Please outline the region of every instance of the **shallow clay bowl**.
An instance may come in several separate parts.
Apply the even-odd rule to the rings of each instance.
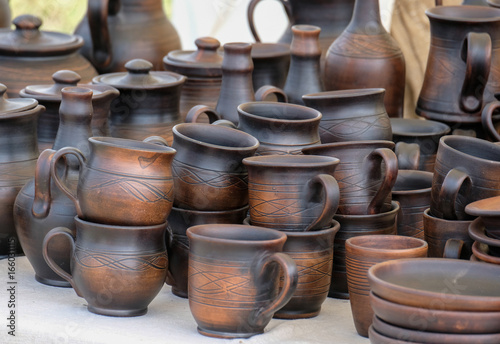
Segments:
[[[396,326],[421,331],[445,333],[466,334],[483,334],[500,333],[500,312],[464,312],[435,310],[406,306],[387,301],[371,293],[370,296],[370,302],[376,316],[385,321]],[[476,263],[479,264],[488,265],[483,263]]]
[[[473,255],[481,261],[486,262],[492,264],[500,265],[500,257],[490,255],[489,253],[489,249],[488,245],[476,241],[472,246],[472,249]]]
[[[389,301],[409,306],[443,310],[470,311],[500,311],[500,266],[467,261],[463,260],[434,258],[412,258],[387,261],[375,265],[369,269],[368,276],[372,290],[377,295]]]
[[[490,334],[459,334],[441,333],[422,331],[411,330],[395,326],[388,323],[375,316],[374,317],[372,324],[373,329],[380,334],[393,339],[430,344],[440,343],[441,344],[496,344],[500,343],[500,333]]]
[[[488,232],[483,223],[482,218],[476,218],[469,226],[468,231],[470,238],[478,242],[486,244],[490,247],[489,251],[489,255],[500,256],[500,239],[497,239],[495,234],[492,234]]]
[[[374,326],[370,326],[369,331],[369,335],[370,343],[373,344],[424,344],[422,343],[414,342],[410,342],[401,340],[393,339],[389,337],[383,335],[376,331],[373,327]]]

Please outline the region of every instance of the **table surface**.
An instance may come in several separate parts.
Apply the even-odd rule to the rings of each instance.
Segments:
[[[304,343],[367,344],[369,340],[358,335],[355,330],[352,318],[349,301],[328,298],[323,305],[320,315],[312,319],[290,320],[272,319],[266,328],[265,333],[246,339],[219,339],[202,336],[196,330],[196,324],[189,310],[188,300],[172,295],[169,286],[165,286],[149,306],[147,314],[139,317],[121,318],[103,316],[90,313],[87,309],[85,300],[77,296],[73,289],[52,287],[38,283],[34,278],[34,272],[26,257],[15,257],[15,284],[9,284],[8,267],[8,259],[0,260],[0,343],[72,343],[146,343],[150,344],[159,343],[223,343],[254,344],[260,343],[273,344],[289,343],[294,344]],[[15,285],[15,337],[8,334],[7,324],[11,309],[8,305],[10,294],[7,290],[11,285]]]

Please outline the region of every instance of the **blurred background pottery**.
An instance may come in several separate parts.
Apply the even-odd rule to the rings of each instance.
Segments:
[[[254,91],[265,85],[271,85],[282,89],[285,84],[290,64],[290,48],[288,44],[276,43],[254,43],[252,46],[251,55],[254,66],[252,76]]]

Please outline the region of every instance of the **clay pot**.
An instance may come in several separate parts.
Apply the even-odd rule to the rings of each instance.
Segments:
[[[352,313],[355,326],[358,333],[362,336],[366,337],[374,315],[369,300],[370,286],[369,286],[367,273],[369,268],[374,265],[381,262],[394,259],[426,257],[428,245],[425,241],[415,238],[392,235],[369,235],[349,238],[345,243],[346,255],[346,266],[349,295]]]
[[[174,205],[179,208],[206,211],[220,211],[240,208],[248,204],[248,172],[242,162],[244,158],[253,156],[259,145],[257,139],[250,135],[238,130],[215,125],[192,123],[177,124],[173,129],[174,139],[172,146],[177,152],[172,164],[175,189],[175,198]]]
[[[9,0],[1,0],[0,3],[0,27],[4,27],[6,28],[10,27],[11,19],[11,11],[9,5]]]
[[[356,0],[352,18],[348,26],[329,48],[325,60],[324,80],[326,90],[341,90],[365,88],[384,88],[386,92],[384,102],[389,117],[403,117],[403,105],[405,85],[405,64],[403,55],[397,43],[382,25],[378,0]]]
[[[254,91],[256,91],[261,87],[267,85],[275,86],[279,88],[283,88],[285,84],[290,64],[290,48],[288,44],[272,43],[254,43],[252,46],[251,55],[254,67],[252,75],[252,79]]]
[[[291,51],[291,61],[285,85],[283,89],[287,95],[289,102],[300,105],[305,105],[302,96],[305,94],[320,92],[324,90],[323,83],[321,79],[320,60],[321,54],[321,50],[318,39],[321,28],[313,25],[295,25],[292,27],[293,37],[290,49]]]
[[[53,84],[41,85],[30,85],[20,91],[19,95],[23,98],[33,98],[38,100],[40,104],[46,106],[46,111],[39,117],[37,133],[40,149],[51,148],[54,143],[59,126],[59,109],[62,99],[62,89],[66,87],[76,87],[81,78],[77,73],[67,70],[60,70],[52,75]],[[109,86],[99,85],[82,85],[82,87],[92,90],[92,105],[93,109],[92,120],[92,136],[109,136],[109,113],[111,101],[120,95],[117,89]]]
[[[87,59],[86,59],[76,51],[84,44],[82,37],[55,32],[38,30],[42,24],[41,18],[30,15],[23,15],[13,19],[16,30],[1,30],[0,35],[0,57],[0,75],[2,75],[2,82],[8,87],[7,96],[11,98],[19,97],[19,91],[29,85],[50,83],[55,72],[59,70],[72,70],[80,75],[83,83],[89,83],[97,72]]]
[[[160,224],[165,222],[172,207],[173,201],[173,179],[171,167],[172,161],[176,151],[171,148],[149,143],[131,140],[107,137],[93,137],[89,139],[90,151],[87,155],[74,147],[66,147],[58,150],[51,161],[51,176],[57,185],[74,203],[79,217],[88,221],[93,221],[101,224],[135,226],[147,226]],[[72,155],[76,157],[80,166],[78,186],[76,192],[68,188],[57,173],[56,168],[59,160],[67,155]]]
[[[190,310],[198,325],[198,332],[207,336],[223,338],[248,337],[262,333],[275,312],[281,308],[289,301],[296,289],[298,276],[297,268],[292,258],[282,252],[287,236],[279,231],[251,226],[215,224],[194,226],[186,230],[190,241],[189,282],[188,291]],[[278,292],[280,281],[280,266],[283,274],[282,289]],[[212,276],[225,276],[214,280]],[[216,311],[217,317],[212,316]]]
[[[384,104],[385,89],[354,89],[352,90],[347,90],[323,92],[303,95],[302,98],[307,106],[314,108],[321,112],[323,116],[320,123],[320,132],[321,142],[324,143],[365,140],[392,140],[392,135],[391,126],[389,120]]]
[[[391,191],[396,181],[398,170],[397,159],[392,150],[395,143],[388,141],[377,141],[354,141],[325,144],[304,148],[302,152],[307,155],[323,155],[339,158],[340,162],[334,175],[339,184],[341,196],[338,213],[346,215],[366,215],[386,212],[391,209]]]
[[[152,135],[164,137],[170,144],[172,140],[171,128],[176,124],[180,123],[179,104],[181,92],[186,76],[171,72],[157,72],[151,71],[153,66],[149,61],[138,59],[129,61],[124,65],[128,72],[111,73],[98,76],[93,79],[93,84],[113,86],[120,91],[120,96],[111,103],[110,128],[111,136],[137,140],[142,140]]]
[[[55,228],[46,235],[43,244],[43,256],[48,265],[60,276],[69,282],[77,294],[86,300],[90,312],[103,315],[124,317],[144,315],[149,304],[160,291],[164,283],[168,264],[164,237],[166,224],[134,227],[106,225],[88,222],[75,217],[76,227],[76,238],[72,230],[62,227]],[[69,241],[71,249],[71,273],[66,272],[55,263],[49,247],[50,243],[55,238],[63,239]]]
[[[74,32],[84,37],[85,43],[80,52],[92,62],[100,74],[114,72],[124,71],[126,62],[133,59],[145,59],[153,63],[155,70],[160,70],[162,66],[162,59],[169,51],[181,49],[180,39],[175,29],[166,16],[163,7],[162,0],[89,0],[87,13]]]

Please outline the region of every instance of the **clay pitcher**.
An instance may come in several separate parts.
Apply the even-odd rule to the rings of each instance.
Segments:
[[[100,74],[125,70],[124,64],[130,60],[140,58],[153,62],[156,71],[162,69],[162,59],[170,51],[181,48],[180,39],[175,29],[166,16],[163,9],[162,0],[89,0],[87,13],[77,28],[75,32],[84,38],[85,43],[80,52],[91,61]]]

